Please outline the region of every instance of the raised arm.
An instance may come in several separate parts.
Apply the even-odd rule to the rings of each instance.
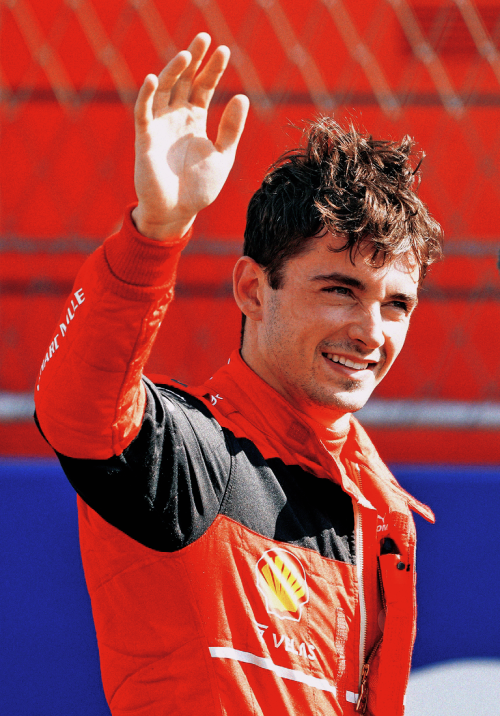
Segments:
[[[213,93],[227,65],[230,51],[225,47],[218,47],[200,71],[210,40],[203,32],[195,37],[188,50],[177,54],[158,77],[148,75],[139,93],[135,109],[136,139],[135,179],[138,202],[131,215],[127,214],[121,231],[110,237],[85,263],[78,275],[42,364],[35,392],[37,415],[43,433],[57,451],[69,457],[99,459],[121,454],[139,432],[145,408],[146,394],[140,377],[172,294],[178,258],[196,214],[216,198],[230,172],[248,109],[248,99],[243,96],[233,97],[224,110],[214,144],[206,136],[207,113]]]
[[[215,200],[225,182],[233,164],[237,145],[243,129],[248,109],[248,99],[242,95],[234,96],[223,111],[215,143],[208,139],[206,134],[207,112],[215,89],[226,68],[229,58],[229,48],[222,46],[217,48],[201,71],[198,71],[210,44],[210,37],[204,32],[195,37],[188,50],[177,54],[159,76],[148,75],[140,90],[135,109],[136,143],[135,185],[139,203],[133,213],[134,222],[141,234],[154,239],[163,240],[184,235],[192,224],[197,213]]]

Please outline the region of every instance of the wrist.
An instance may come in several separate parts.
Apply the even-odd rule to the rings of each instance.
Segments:
[[[106,266],[110,273],[105,272],[105,279],[113,286],[113,290],[126,291],[138,289],[142,290],[159,289],[165,290],[172,282],[175,276],[175,270],[182,250],[188,242],[191,235],[190,230],[182,239],[178,237],[171,240],[159,241],[144,236],[138,232],[132,219],[132,212],[135,206],[129,206],[126,210],[122,227],[118,232],[107,238],[103,245]],[[117,289],[117,279],[120,284]]]
[[[132,220],[138,232],[148,238],[159,241],[165,241],[176,238],[182,238],[189,230],[194,222],[196,215],[189,219],[183,218],[176,219],[166,222],[157,222],[146,216],[139,203],[132,211],[131,216]]]

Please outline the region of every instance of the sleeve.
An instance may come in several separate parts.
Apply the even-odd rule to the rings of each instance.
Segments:
[[[132,538],[152,549],[171,552],[186,546],[201,536],[216,518],[229,481],[231,466],[230,447],[223,430],[202,403],[188,395],[155,385],[145,378],[143,383],[147,398],[145,412],[140,431],[122,453],[105,460],[76,459],[59,454],[59,460],[69,480],[81,498],[105,520]]]
[[[131,206],[120,231],[109,238],[85,263],[77,276],[73,291],[65,305],[57,328],[43,360],[35,391],[35,400],[38,423],[46,439],[56,451],[68,457],[101,460],[120,455],[139,433],[146,406],[146,391],[141,380],[142,372],[168,305],[172,298],[177,265],[181,250],[187,242],[189,235],[174,242],[158,242],[142,236],[135,228],[130,215]]]

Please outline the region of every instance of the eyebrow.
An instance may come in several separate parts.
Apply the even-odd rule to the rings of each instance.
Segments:
[[[361,281],[351,276],[338,272],[333,272],[328,274],[321,274],[314,276],[310,279],[313,282],[334,282],[342,284],[349,287],[356,288],[361,291],[365,291],[367,286]]]
[[[344,274],[340,272],[334,272],[327,274],[321,274],[314,276],[309,280],[312,282],[333,283],[338,283],[348,287],[354,288],[362,292],[366,290],[366,286],[362,281],[347,274]],[[397,292],[387,297],[391,300],[403,301],[409,304],[413,307],[417,305],[418,301],[418,298],[416,294],[409,294]]]

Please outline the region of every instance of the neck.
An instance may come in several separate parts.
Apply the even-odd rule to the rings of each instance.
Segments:
[[[299,400],[292,394],[287,389],[275,376],[273,372],[267,369],[266,363],[255,359],[255,353],[248,349],[247,345],[244,343],[240,351],[240,355],[244,361],[257,375],[277,392],[295,409],[303,413],[305,417],[336,433],[342,434],[346,434],[349,428],[351,413],[347,412],[327,406],[316,404],[303,400]]]
[[[313,406],[311,406],[311,410],[307,410],[307,405],[305,409],[299,408],[306,416],[323,427],[336,434],[344,435],[348,432],[350,423],[351,413],[343,413],[325,408],[324,411],[319,410],[315,411]]]

